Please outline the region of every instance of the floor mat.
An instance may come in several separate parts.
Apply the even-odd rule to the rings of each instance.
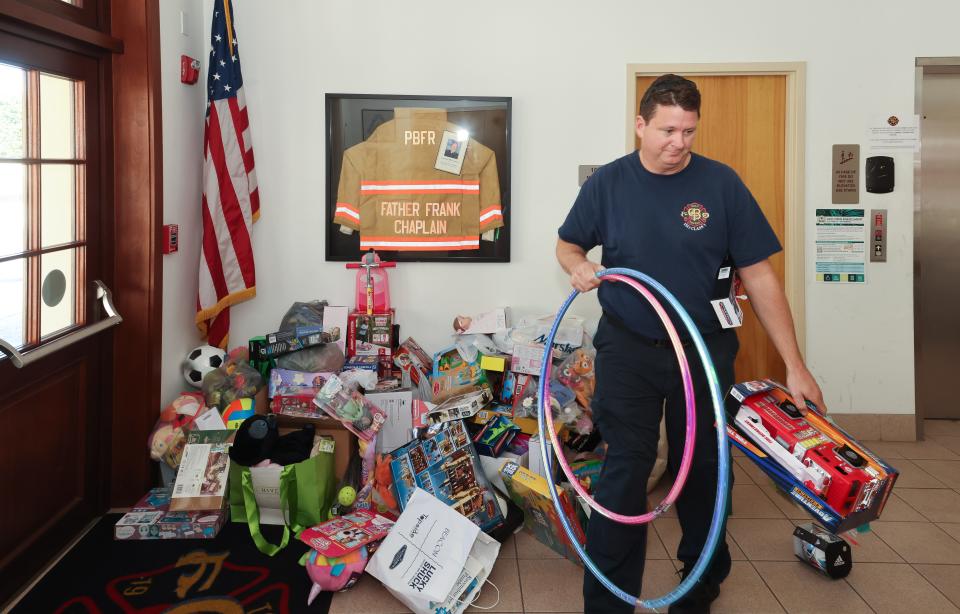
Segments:
[[[234,614],[259,612],[282,613],[306,612],[324,614],[330,609],[331,593],[321,593],[309,607],[305,603],[312,585],[304,568],[297,563],[308,547],[295,539],[273,558],[257,551],[245,523],[227,523],[216,538],[209,540],[148,540],[118,541],[113,538],[113,527],[122,514],[109,514],[101,519],[19,602],[12,611],[17,613],[56,612],[75,614],[122,612],[139,614],[169,612],[220,612]],[[279,544],[280,527],[265,527],[263,536]]]

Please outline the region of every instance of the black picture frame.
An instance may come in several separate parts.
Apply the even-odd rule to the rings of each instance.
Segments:
[[[350,94],[330,93],[325,96],[326,159],[325,208],[325,261],[350,262],[359,260],[362,255],[358,232],[343,234],[334,220],[343,155],[348,148],[366,140],[380,124],[393,119],[394,109],[400,107],[442,108],[448,110],[448,121],[469,130],[471,137],[495,151],[504,226],[498,229],[495,241],[480,240],[480,249],[441,251],[376,251],[384,260],[400,262],[510,262],[511,208],[511,140],[512,98],[483,96],[441,96]]]

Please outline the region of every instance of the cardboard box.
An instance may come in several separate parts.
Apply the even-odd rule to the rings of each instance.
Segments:
[[[463,360],[455,346],[451,346],[433,355],[431,381],[433,389],[433,403],[440,403],[456,395],[468,392],[473,387],[487,382],[486,375],[480,367],[479,357],[472,362],[467,362]]]
[[[227,510],[223,508],[218,510],[175,512],[169,511],[171,488],[154,488],[142,497],[130,511],[120,518],[114,528],[114,538],[118,540],[171,539],[210,539],[215,537],[227,519]]]
[[[334,439],[334,464],[336,476],[338,481],[344,476],[351,457],[357,453],[357,440],[339,421],[324,415],[323,416],[307,417],[280,415],[276,416],[280,434],[284,434],[300,428],[309,422],[315,426],[315,433]]]
[[[347,332],[347,356],[381,356],[392,357],[394,311],[392,310],[388,313],[382,313],[368,314],[356,311],[351,312],[348,317]]]
[[[535,376],[539,376],[541,371],[543,356],[545,348],[540,344],[517,343],[514,347],[514,351],[512,356],[510,370],[517,373],[521,373]]]
[[[377,355],[353,355],[343,365],[343,371],[354,370],[364,370],[377,371],[379,368],[380,360]]]
[[[249,347],[250,355],[261,361],[271,358],[275,358],[289,353],[333,341],[332,336],[319,326],[301,326],[291,330],[273,332],[265,335],[263,339],[254,338],[249,341]]]
[[[325,306],[323,314],[323,329],[329,333],[343,353],[346,357],[346,341],[348,326],[348,322],[350,309],[345,306]]]
[[[489,385],[483,383],[479,388],[448,398],[431,409],[426,421],[430,424],[436,424],[453,420],[470,418],[492,401],[493,396]]]
[[[454,323],[454,327],[458,334],[492,334],[505,331],[510,328],[511,316],[510,309],[507,307],[496,309],[469,317],[465,316],[457,316]]]
[[[504,372],[508,369],[511,363],[511,356],[503,354],[505,355],[482,355],[480,365],[481,369],[488,371]]]
[[[402,510],[417,487],[422,488],[469,519],[484,531],[495,529],[503,523],[503,517],[490,484],[483,472],[479,459],[463,422],[458,420],[432,427],[424,436],[393,452],[391,468],[399,504]]]
[[[293,395],[297,396],[308,395],[315,395],[334,372],[303,372],[279,368],[271,369],[268,381],[267,396],[272,399],[278,395]]]
[[[487,423],[494,415],[498,414],[503,415],[511,419],[514,424],[520,427],[521,433],[532,436],[539,432],[538,423],[536,418],[519,417],[514,417],[512,407],[503,405],[497,405],[492,408],[480,410],[472,419],[472,423],[482,425]],[[559,429],[558,434],[562,434],[566,426],[559,423],[555,423],[557,428]]]
[[[833,533],[840,533],[860,526],[879,518],[898,475],[898,471],[868,450],[842,429],[829,421],[811,406],[803,413],[792,406],[786,389],[773,380],[759,380],[740,383],[732,387],[727,398],[726,410],[728,415],[727,433],[731,441],[793,499]],[[826,485],[819,485],[807,471],[814,467],[816,473],[829,476]],[[830,490],[837,485],[839,490]]]
[[[544,478],[548,477],[549,473],[542,460],[540,438],[537,433],[529,438],[529,448],[528,465],[531,472]],[[552,443],[547,441],[547,448],[552,451]],[[557,461],[554,458],[554,463]]]
[[[400,389],[391,391],[376,391],[366,393],[366,398],[386,412],[386,421],[380,429],[376,442],[376,449],[378,453],[390,452],[410,442],[413,438],[413,395],[411,389]]]
[[[429,377],[432,371],[432,359],[413,338],[408,337],[399,346],[394,356],[394,363],[401,373],[409,375],[413,386],[420,388],[430,388],[429,381],[421,387],[421,375]]]
[[[507,462],[500,471],[505,486],[513,502],[523,509],[525,527],[533,533],[537,540],[579,565],[582,564],[563,528],[554,508],[546,480],[542,477],[512,462]],[[585,535],[581,517],[573,507],[570,493],[560,487],[558,491],[561,506],[572,525],[575,536],[581,546],[585,545]]]
[[[229,443],[197,443],[186,445],[173,489],[169,509],[173,511],[197,511],[222,509],[226,498],[230,460],[228,453]],[[219,431],[205,431],[212,434]]]

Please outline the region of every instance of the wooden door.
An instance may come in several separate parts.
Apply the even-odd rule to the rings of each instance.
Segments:
[[[0,198],[0,336],[29,359],[31,350],[49,351],[51,342],[78,339],[77,333],[104,316],[92,282],[108,278],[101,247],[109,236],[109,217],[100,215],[104,198],[100,114],[101,64],[93,57],[0,31],[0,171],[3,175]],[[11,359],[0,356],[0,510],[0,605],[18,589],[38,567],[105,508],[105,468],[108,456],[109,387],[102,384],[110,366],[109,333],[99,333],[17,368]]]
[[[781,243],[785,246],[785,157],[786,77],[782,75],[752,75],[748,76],[690,76],[701,92],[701,118],[693,148],[697,153],[727,164],[737,172],[757,200]],[[745,323],[737,330],[741,348],[736,363],[736,377],[738,381],[769,377],[785,382],[785,367],[776,349],[759,323],[748,301],[744,301]],[[782,285],[784,281],[785,252],[781,252],[770,259]],[[639,76],[636,80],[636,98],[638,107],[643,94],[655,77]],[[635,139],[638,148],[640,139]]]

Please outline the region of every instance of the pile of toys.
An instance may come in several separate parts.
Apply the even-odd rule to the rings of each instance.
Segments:
[[[293,303],[275,330],[250,339],[247,346],[228,353],[206,345],[190,351],[180,367],[190,388],[163,410],[147,445],[153,458],[162,464],[167,486],[150,492],[116,527],[117,539],[213,538],[231,515],[234,522],[248,522],[237,477],[249,473],[261,525],[289,523],[277,494],[286,467],[300,467],[319,455],[332,454],[330,498],[319,492],[314,510],[298,510],[298,519],[315,518],[297,538],[312,549],[302,562],[314,584],[311,601],[319,590],[346,590],[357,581],[378,545],[404,510],[415,489],[423,489],[495,538],[505,540],[536,510],[549,508],[544,489],[524,491],[517,470],[527,472],[533,483],[547,479],[536,446],[536,389],[551,317],[532,317],[513,322],[509,308],[455,318],[449,346],[431,354],[412,338],[401,338],[395,308],[391,305],[386,271],[393,266],[372,252],[350,268],[357,268],[357,303],[352,309],[317,301]],[[593,349],[580,319],[567,320],[552,350],[551,407],[585,484],[594,484],[603,458],[593,451],[599,440],[592,437]],[[534,534],[554,548],[562,532],[537,528]],[[271,544],[257,542],[262,551],[272,554]],[[586,519],[571,506],[571,515]]]
[[[205,345],[188,353],[181,370],[192,391],[181,395],[162,411],[148,445],[152,457],[169,471],[168,488],[152,491],[117,525],[116,538],[213,538],[230,512],[236,522],[247,522],[244,505],[257,504],[261,523],[291,524],[277,495],[288,468],[317,460],[315,484],[299,493],[318,491],[297,519],[311,519],[296,537],[312,550],[301,560],[314,584],[309,601],[320,591],[347,590],[355,583],[418,489],[422,489],[500,542],[524,525],[540,542],[580,564],[550,500],[548,479],[558,483],[562,509],[574,528],[575,538],[583,542],[590,511],[561,473],[543,463],[538,435],[537,398],[543,359],[550,360],[549,400],[563,454],[580,484],[591,494],[601,478],[605,447],[593,427],[591,403],[595,388],[594,351],[582,319],[571,316],[561,321],[549,352],[544,347],[554,316],[515,317],[507,307],[453,319],[450,345],[431,354],[412,338],[401,339],[396,309],[391,305],[386,270],[393,267],[371,251],[357,264],[357,304],[352,308],[316,301],[293,304],[274,331],[250,339],[247,346],[228,353]],[[895,471],[817,413],[794,408],[781,386],[769,381],[740,383],[729,394],[730,439],[824,525],[798,528],[797,555],[836,577],[850,569],[849,547],[832,535],[877,518],[897,476]],[[248,472],[256,502],[244,501],[236,484]]]

